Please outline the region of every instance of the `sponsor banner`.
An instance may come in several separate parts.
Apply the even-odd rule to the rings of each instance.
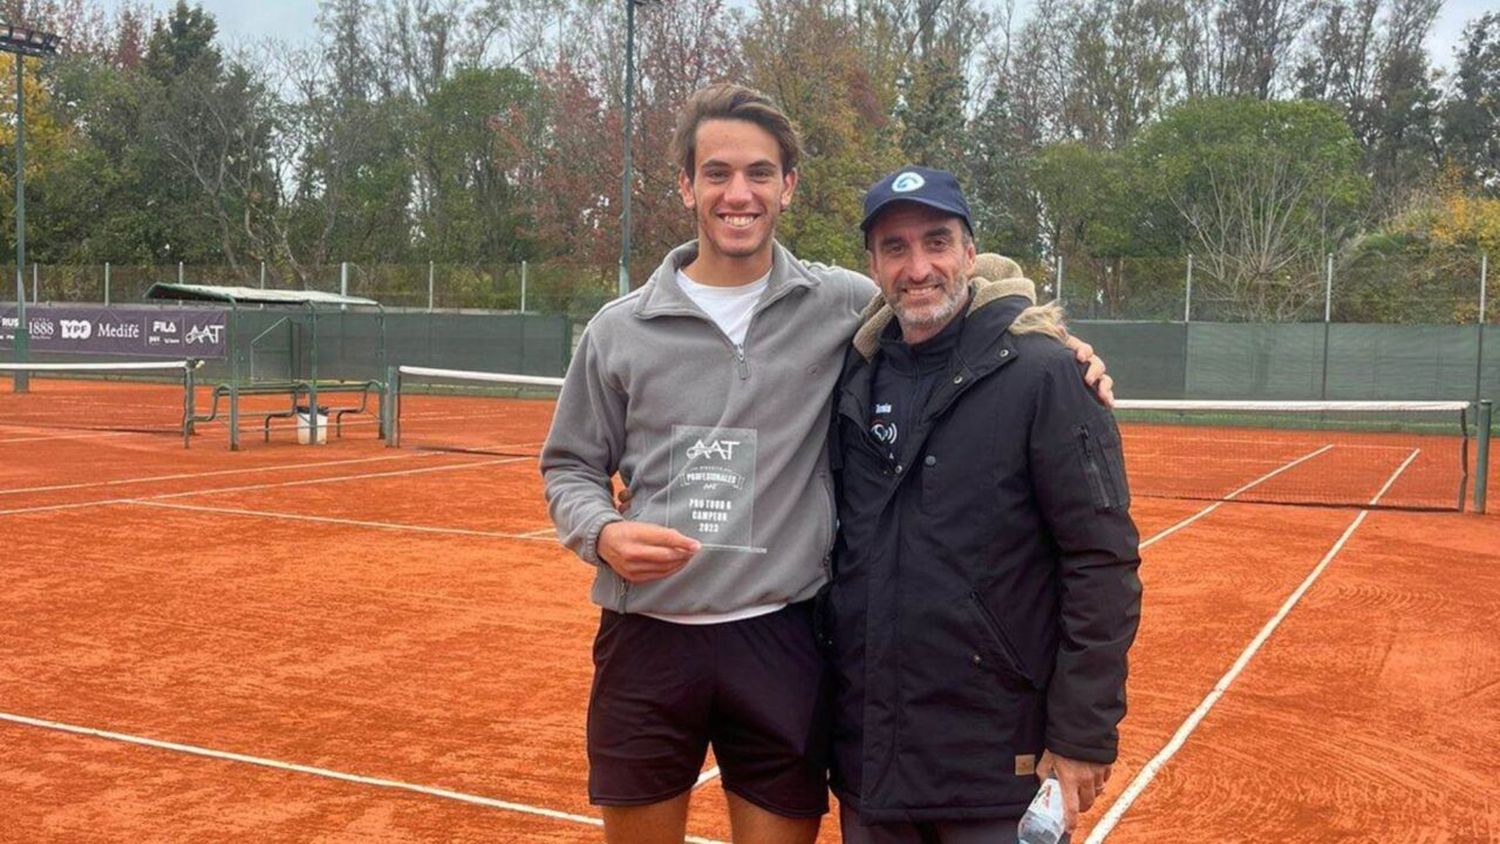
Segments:
[[[135,358],[158,358],[169,359],[202,358],[218,359],[226,357],[228,310],[205,308],[126,309],[83,305],[36,305],[27,307],[27,319],[30,329],[29,347],[32,351],[129,356]],[[12,349],[18,321],[14,304],[0,309],[0,350]]]

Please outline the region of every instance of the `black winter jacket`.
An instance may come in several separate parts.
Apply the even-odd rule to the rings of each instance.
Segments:
[[[1130,518],[1118,428],[1082,381],[1071,352],[1047,334],[1008,334],[1012,320],[1031,302],[1022,296],[987,295],[980,286],[970,306],[950,368],[900,441],[894,461],[869,435],[874,345],[848,353],[836,402],[833,443],[841,534],[824,618],[837,680],[832,781],[835,792],[868,822],[1019,817],[1039,785],[1031,769],[1044,747],[1064,756],[1109,764],[1116,758],[1118,724],[1125,712],[1126,655],[1139,619],[1138,534]]]

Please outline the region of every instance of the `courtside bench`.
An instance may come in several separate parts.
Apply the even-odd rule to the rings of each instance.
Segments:
[[[331,381],[323,382],[301,381],[259,382],[247,384],[221,383],[214,387],[211,406],[207,415],[192,417],[191,423],[210,422],[218,419],[221,399],[226,399],[230,450],[239,450],[239,422],[242,416],[261,418],[264,441],[269,442],[272,419],[295,419],[299,412],[308,410],[309,443],[316,444],[318,439],[318,417],[325,414],[332,418],[335,436],[341,437],[343,416],[368,412],[370,394],[374,394],[378,403],[384,402],[384,386],[380,381]],[[289,399],[285,410],[245,412],[240,408],[239,399],[245,396],[261,396],[282,394]],[[341,407],[319,407],[318,400],[324,394],[358,395],[357,404]],[[377,436],[384,437],[384,413],[376,412]]]

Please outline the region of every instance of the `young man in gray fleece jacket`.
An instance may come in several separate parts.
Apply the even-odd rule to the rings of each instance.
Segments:
[[[541,460],[549,509],[562,541],[596,569],[592,600],[602,608],[588,718],[589,790],[610,842],[682,842],[691,794],[711,743],[726,789],[734,840],[739,844],[813,842],[827,804],[827,681],[812,630],[811,599],[826,581],[836,519],[827,450],[831,397],[846,346],[877,287],[860,273],[801,261],[774,241],[775,220],[791,201],[797,182],[798,137],[789,120],[765,96],[740,86],[718,84],[695,93],[683,110],[675,134],[681,198],[697,219],[698,239],[672,251],[644,286],[604,307],[589,324],[570,367]],[[630,491],[630,512],[623,516],[614,509],[611,479],[617,472]]]

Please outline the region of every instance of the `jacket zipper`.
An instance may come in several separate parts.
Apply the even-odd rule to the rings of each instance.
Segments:
[[[744,345],[735,343],[718,325],[715,321],[699,309],[676,307],[663,309],[660,313],[664,315],[680,315],[691,316],[709,323],[716,329],[735,356],[738,374],[741,380],[748,380],[750,373]],[[801,285],[787,284],[768,300],[757,304],[752,311],[750,322],[746,330],[747,341],[759,315]]]
[[[1106,510],[1114,510],[1116,505],[1109,493],[1108,486],[1103,479],[1103,472],[1097,460],[1090,431],[1087,426],[1079,426],[1078,435],[1083,451],[1086,472],[1094,491],[1096,501]]]

